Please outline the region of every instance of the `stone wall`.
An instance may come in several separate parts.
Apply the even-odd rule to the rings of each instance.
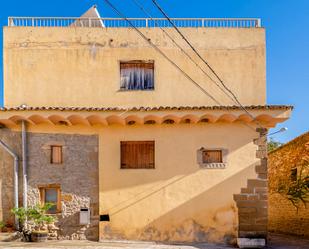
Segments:
[[[254,140],[254,142],[258,147],[256,153],[256,157],[260,159],[260,162],[255,168],[257,175],[256,179],[248,179],[246,188],[242,188],[240,194],[235,194],[234,199],[237,205],[238,209],[238,220],[239,224],[238,231],[238,236],[241,238],[267,238],[268,207],[267,184],[267,147],[266,143],[267,137],[267,129],[259,128],[257,130],[260,134],[259,138]]]
[[[57,215],[58,223],[56,224],[60,229],[59,238],[72,239],[81,239],[85,238],[93,240],[98,239],[99,205],[98,166],[98,137],[95,135],[77,135],[28,133],[28,191],[28,205],[33,205],[40,202],[39,186],[54,184],[59,185],[61,189],[61,213]],[[63,149],[63,164],[50,164],[51,145],[61,145]],[[89,207],[91,211],[91,224],[88,226],[79,226],[79,214],[80,208]]]
[[[14,183],[13,176],[14,172],[13,168],[14,162],[13,157],[0,146],[0,221],[4,221],[9,226],[14,224],[14,218],[10,211],[14,206]],[[22,163],[21,158],[21,134],[18,132],[13,132],[8,129],[2,128],[0,130],[0,140],[10,147],[19,157],[20,160],[19,163],[20,168]],[[19,193],[23,193],[22,192],[22,178],[20,174],[19,180],[20,178]],[[19,203],[22,203],[22,195],[20,194],[19,199]]]
[[[296,208],[284,196],[278,193],[279,182],[284,182],[289,183],[291,180],[291,169],[297,169],[299,175],[300,166],[302,165],[304,157],[309,155],[309,131],[281,147],[269,153],[268,157],[269,161],[268,173],[269,175],[269,230],[275,232],[300,235],[309,237],[309,208],[306,209],[302,204],[297,212]],[[308,175],[309,175],[309,172],[303,172]]]

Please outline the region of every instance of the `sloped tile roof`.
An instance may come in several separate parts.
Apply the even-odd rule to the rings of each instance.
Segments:
[[[154,111],[177,110],[242,110],[241,106],[177,106],[179,107],[173,106],[169,106],[147,107],[131,107],[127,108],[121,107],[48,107],[44,106],[40,107],[25,107],[19,106],[21,107],[0,107],[0,111],[31,111],[35,110],[40,111],[48,110],[49,111],[53,110],[58,111]],[[286,105],[253,105],[249,106],[243,106],[248,110],[292,110],[294,106]]]

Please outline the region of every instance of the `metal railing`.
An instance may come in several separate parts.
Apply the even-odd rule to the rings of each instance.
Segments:
[[[38,27],[108,27],[118,28],[125,27],[130,27],[130,24],[125,20],[121,18],[86,18],[64,17],[8,17],[8,26]],[[177,27],[198,27],[221,28],[254,28],[261,27],[261,20],[258,18],[171,18]],[[139,28],[164,27],[173,27],[165,18],[128,18],[134,26]]]

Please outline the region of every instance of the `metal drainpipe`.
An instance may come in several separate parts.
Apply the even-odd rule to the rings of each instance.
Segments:
[[[27,204],[28,196],[27,194],[28,190],[27,171],[27,152],[26,127],[26,121],[24,120],[22,120],[22,159],[23,177],[23,207],[26,209],[28,205]]]
[[[18,156],[14,153],[12,149],[7,146],[4,142],[0,140],[0,144],[14,159],[14,200],[15,208],[17,208],[19,207],[18,200],[18,160],[19,162]],[[17,230],[19,230],[19,222],[17,217],[15,215],[15,225]]]

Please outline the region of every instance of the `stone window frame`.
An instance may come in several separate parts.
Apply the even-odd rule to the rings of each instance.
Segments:
[[[224,148],[216,148],[210,147],[212,148],[206,147],[208,148],[201,147],[201,148],[197,150],[197,163],[199,164],[200,168],[209,169],[225,169],[227,165],[227,162],[228,150]],[[220,163],[207,163],[203,162],[203,153],[209,150],[220,150],[222,154],[222,162]]]
[[[57,191],[57,197],[56,212],[54,213],[49,213],[47,210],[47,213],[51,215],[55,215],[60,213],[62,212],[61,203],[61,188],[60,184],[49,184],[45,185],[39,185],[38,187],[40,195],[40,202],[43,206],[45,203],[45,193],[46,189],[56,189]]]

